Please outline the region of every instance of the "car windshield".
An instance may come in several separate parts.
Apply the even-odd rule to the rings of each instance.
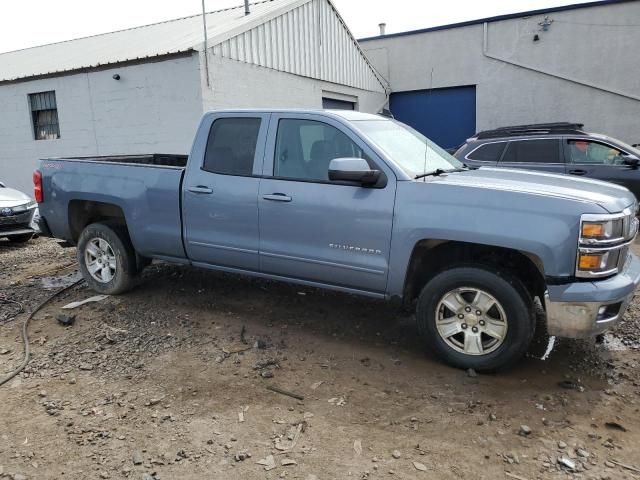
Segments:
[[[378,147],[385,153],[398,165],[411,176],[415,176],[440,170],[448,171],[460,168],[465,165],[420,133],[403,123],[393,120],[364,120],[355,122],[358,128]]]

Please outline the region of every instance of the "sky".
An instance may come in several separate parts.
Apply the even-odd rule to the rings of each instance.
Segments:
[[[0,52],[4,52],[137,26],[200,13],[202,8],[200,0],[0,0]],[[387,33],[392,33],[504,14],[575,3],[583,3],[578,0],[351,0],[332,0],[356,38],[378,35],[379,29],[378,24],[384,21],[387,25]],[[244,0],[205,0],[206,10],[210,11],[242,4]]]

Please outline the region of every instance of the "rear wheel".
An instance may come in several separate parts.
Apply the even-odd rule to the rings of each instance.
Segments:
[[[418,300],[416,315],[420,331],[429,347],[451,365],[462,368],[473,368],[480,371],[491,371],[512,364],[526,353],[535,330],[535,322],[531,298],[522,284],[515,278],[503,272],[490,271],[481,267],[455,267],[437,275],[425,285]]]
[[[135,252],[126,232],[123,228],[99,223],[95,223],[88,226],[84,229],[78,241],[77,254],[80,269],[85,280],[94,291],[104,294],[114,295],[125,292],[133,287],[137,272],[137,268]]]

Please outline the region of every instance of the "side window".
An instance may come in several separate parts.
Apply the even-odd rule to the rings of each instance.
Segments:
[[[562,163],[559,153],[559,141],[554,139],[538,139],[533,140],[518,140],[509,142],[507,149],[500,163],[514,162],[512,163]]]
[[[566,141],[565,150],[568,161],[575,164],[598,164],[619,165],[624,163],[624,159],[623,152],[608,145],[593,141],[574,139],[570,139]]]
[[[274,169],[274,177],[315,181],[329,181],[328,170],[330,161],[336,158],[351,157],[366,158],[364,152],[346,135],[334,127],[321,122],[307,120],[289,119],[283,119],[279,121],[275,150]]]
[[[212,173],[245,176],[252,176],[257,141],[261,122],[261,118],[222,118],[214,121],[208,136],[203,169]]]
[[[495,143],[489,143],[482,145],[474,150],[469,154],[467,156],[468,159],[482,161],[497,162],[500,158],[505,148],[506,142],[499,142]]]

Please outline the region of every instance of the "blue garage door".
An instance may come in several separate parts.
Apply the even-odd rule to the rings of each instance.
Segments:
[[[443,148],[451,148],[459,145],[475,133],[476,123],[476,92],[475,86],[463,86],[465,87],[443,88],[392,93],[390,97],[390,110],[396,119],[411,126],[422,133]]]

